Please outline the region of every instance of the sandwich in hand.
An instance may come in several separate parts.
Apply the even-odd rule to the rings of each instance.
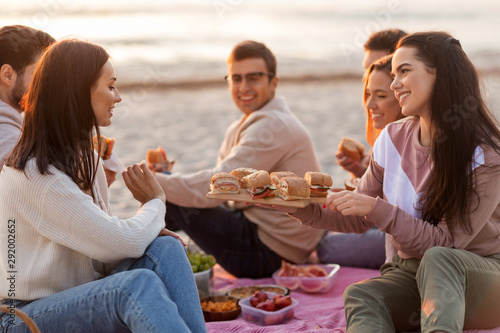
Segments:
[[[279,172],[271,172],[270,176],[273,184],[276,188],[278,187],[280,179],[284,177],[298,177],[296,174],[290,171],[281,171]]]
[[[210,186],[212,193],[217,194],[228,194],[232,193],[237,194],[240,190],[240,184],[238,179],[234,176],[228,173],[222,172],[213,175],[211,179],[211,186]]]
[[[100,139],[96,136],[93,137],[93,145],[94,149],[98,152],[99,156],[105,160],[109,159],[112,153],[112,150],[114,146],[115,140],[114,138],[108,138],[102,135],[101,134]]]
[[[236,177],[237,177],[240,182],[240,187],[242,188],[246,188],[247,186],[243,178],[253,173],[258,171],[257,169],[249,168],[238,168],[234,170],[230,172],[230,174]]]
[[[250,194],[253,199],[266,198],[270,198],[275,196],[276,192],[276,186],[272,185],[270,176],[268,172],[264,170],[260,170],[249,175],[243,178],[247,186],[247,190]]]
[[[341,150],[344,155],[345,156],[350,158],[356,161],[360,161],[363,158],[364,154],[364,147],[362,144],[355,140],[350,138],[343,137],[339,145],[339,150]]]
[[[176,161],[169,161],[167,157],[166,153],[160,145],[156,150],[154,149],[148,149],[146,156],[146,161],[149,168],[154,171],[159,172],[170,172],[175,162]]]
[[[354,191],[357,187],[360,180],[360,178],[348,178],[344,180],[345,188],[350,191]]]
[[[284,200],[288,201],[289,200],[298,200],[305,199],[305,200],[309,199],[310,193],[310,187],[308,183],[304,178],[296,177],[284,177],[280,179],[277,191],[277,195]]]
[[[328,195],[328,191],[331,187],[333,185],[333,181],[331,176],[325,173],[319,172],[306,172],[304,179],[306,180],[310,188],[310,197],[325,197]]]

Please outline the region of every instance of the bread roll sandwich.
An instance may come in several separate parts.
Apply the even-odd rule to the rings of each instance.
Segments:
[[[234,170],[230,172],[230,174],[236,177],[237,177],[240,182],[240,187],[242,188],[246,188],[247,186],[244,180],[244,177],[248,175],[258,171],[257,169],[249,168],[238,168]]]
[[[284,200],[294,200],[309,199],[310,193],[310,187],[308,183],[304,178],[296,177],[284,177],[280,179],[279,184],[277,190],[277,195]]]
[[[279,180],[284,177],[298,177],[296,174],[290,171],[283,171],[279,172],[271,172],[270,174],[271,180],[274,186],[277,187],[279,183]]]
[[[357,187],[360,180],[360,178],[346,178],[344,184],[345,184],[345,188],[350,191],[354,191]]]
[[[331,176],[325,173],[319,172],[306,172],[304,179],[306,180],[310,187],[310,197],[325,197],[328,195],[328,191],[331,187],[333,185],[333,181]]]
[[[272,185],[270,176],[268,172],[264,170],[261,170],[244,177],[244,180],[247,185],[247,190],[250,194],[253,199],[266,198],[270,198],[276,196],[276,186]]]
[[[115,140],[114,138],[108,138],[102,135],[101,135],[99,140],[97,136],[93,136],[93,143],[94,149],[98,152],[99,156],[105,160],[109,159],[112,153],[112,150],[114,146]]]
[[[234,176],[228,173],[221,172],[213,175],[211,179],[211,186],[210,186],[212,193],[217,194],[228,194],[232,193],[235,194],[239,193],[240,189],[240,184],[238,179]]]
[[[364,146],[360,143],[353,139],[349,138],[343,137],[339,145],[339,149],[343,152],[344,156],[348,157],[356,161],[360,161],[364,155]]]
[[[172,168],[175,161],[169,161],[167,157],[166,153],[163,148],[160,146],[156,149],[148,149],[146,156],[146,161],[148,165],[151,168],[157,171],[166,171],[170,172]]]

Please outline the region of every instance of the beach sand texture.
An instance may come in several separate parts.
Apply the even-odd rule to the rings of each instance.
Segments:
[[[169,158],[176,161],[173,172],[190,173],[207,168],[213,168],[216,162],[218,149],[223,139],[226,127],[242,113],[234,106],[226,85],[213,85],[205,88],[166,88],[159,89],[152,86],[141,86],[121,91],[123,100],[115,109],[112,126],[102,129],[104,135],[116,137],[115,151],[126,166],[145,159],[147,149],[156,148],[159,144],[165,149]],[[362,87],[361,78],[350,80],[318,80],[298,82],[281,82],[276,95],[285,97],[291,109],[304,124],[312,136],[323,171],[331,174],[334,180],[334,186],[343,187],[344,180],[349,174],[336,164],[335,152],[342,136],[349,136],[363,143],[368,151],[368,146],[364,137],[365,115],[361,100]],[[139,206],[126,187],[120,175],[110,189],[110,200],[114,215],[124,218],[133,217]],[[495,111],[497,118],[500,118],[500,77],[486,74],[484,78],[488,105]]]

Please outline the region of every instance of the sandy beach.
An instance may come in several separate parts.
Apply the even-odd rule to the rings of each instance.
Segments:
[[[240,112],[234,105],[226,86],[222,84],[202,88],[198,86],[191,88],[161,88],[150,86],[139,86],[121,91],[123,101],[117,105],[111,126],[103,129],[103,135],[116,137],[115,151],[126,166],[144,160],[147,149],[154,148],[160,145],[165,149],[169,158],[175,160],[174,172],[189,173],[215,166],[218,149],[228,125],[240,116]],[[343,181],[349,175],[336,162],[335,153],[341,137],[349,136],[365,144],[366,149],[369,148],[364,137],[365,115],[361,101],[362,84],[360,78],[345,80],[318,80],[281,82],[276,95],[285,97],[290,107],[311,133],[323,171],[331,174],[334,179],[334,186],[343,186]],[[133,216],[139,207],[119,176],[109,189],[113,213],[122,218]],[[484,78],[487,103],[500,119],[500,77],[485,73]]]

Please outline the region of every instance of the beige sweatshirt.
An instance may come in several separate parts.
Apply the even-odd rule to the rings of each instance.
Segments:
[[[199,208],[208,208],[215,207],[224,202],[204,197],[210,190],[211,176],[218,172],[229,172],[239,167],[248,167],[270,172],[277,171],[291,171],[302,177],[308,171],[321,171],[311,137],[304,126],[290,110],[283,98],[274,98],[261,109],[253,112],[248,117],[242,116],[230,125],[220,148],[216,166],[212,169],[202,170],[196,173],[186,175],[178,174],[166,175],[157,173],[157,178],[165,191],[168,201],[179,206]],[[295,263],[301,263],[315,248],[324,232],[320,230],[302,225],[292,218],[283,213],[252,206],[244,210],[245,216],[258,226],[258,234],[263,243],[285,259]]]

